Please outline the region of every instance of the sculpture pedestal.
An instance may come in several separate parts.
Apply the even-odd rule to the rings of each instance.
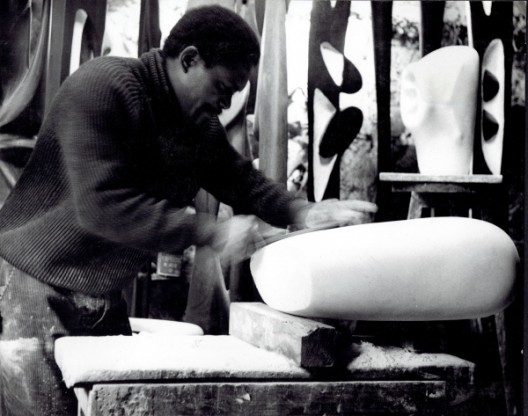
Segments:
[[[450,355],[411,352],[400,348],[378,347],[368,342],[355,346],[357,353],[345,366],[335,367],[325,374],[312,373],[294,364],[292,360],[276,352],[268,351],[231,336],[176,336],[164,334],[153,334],[144,336],[84,337],[64,337],[55,342],[55,356],[67,386],[73,387],[79,402],[79,416],[101,416],[111,414],[126,414],[130,416],[156,415],[160,416],[216,414],[274,416],[286,414],[308,415],[319,414],[338,414],[459,415],[458,410],[471,401],[475,364]],[[285,323],[292,321],[292,317],[277,313]]]

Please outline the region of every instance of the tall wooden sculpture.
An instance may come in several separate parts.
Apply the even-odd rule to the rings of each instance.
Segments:
[[[351,93],[357,92],[362,86],[361,75],[355,67],[344,55],[345,36],[350,12],[350,2],[339,1],[333,6],[329,1],[313,1],[309,42],[308,85],[308,107],[309,137],[308,155],[309,161],[307,191],[308,199],[314,201],[330,198],[339,198],[340,188],[339,162],[343,153],[358,133],[363,120],[362,112],[358,109],[351,107],[341,112],[339,101],[340,92]]]

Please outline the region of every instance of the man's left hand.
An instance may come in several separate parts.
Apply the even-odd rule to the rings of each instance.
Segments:
[[[305,208],[304,216],[303,224],[304,228],[317,229],[331,228],[340,226],[361,224],[370,221],[372,215],[377,212],[377,206],[370,202],[358,200],[346,200],[328,199],[311,205]]]

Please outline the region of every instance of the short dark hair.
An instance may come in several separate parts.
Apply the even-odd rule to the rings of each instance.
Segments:
[[[194,8],[187,11],[173,27],[163,46],[163,53],[168,57],[177,58],[183,49],[189,46],[195,46],[198,50],[207,67],[211,67],[215,65],[221,65],[230,68],[243,66],[248,69],[257,65],[260,57],[260,50],[259,41],[253,29],[236,13],[222,6],[214,5]]]

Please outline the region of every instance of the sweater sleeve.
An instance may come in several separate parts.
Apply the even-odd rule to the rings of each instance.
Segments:
[[[148,251],[176,251],[194,243],[196,231],[196,218],[187,208],[173,206],[169,201],[142,188],[131,172],[131,161],[124,148],[126,139],[133,136],[139,124],[140,91],[129,72],[104,68],[94,65],[81,68],[64,83],[53,110],[60,121],[56,121],[55,133],[61,146],[73,197],[74,207],[79,225],[88,232],[117,243]]]
[[[243,157],[229,144],[225,130],[215,117],[209,125],[207,131],[202,133],[199,145],[200,165],[200,177],[204,188],[222,202],[232,206],[236,213],[243,214],[253,214],[272,225],[280,227],[284,227],[294,223],[297,219],[297,213],[308,204],[305,200],[296,198],[281,185],[268,178],[260,171],[254,168],[250,160]]]

